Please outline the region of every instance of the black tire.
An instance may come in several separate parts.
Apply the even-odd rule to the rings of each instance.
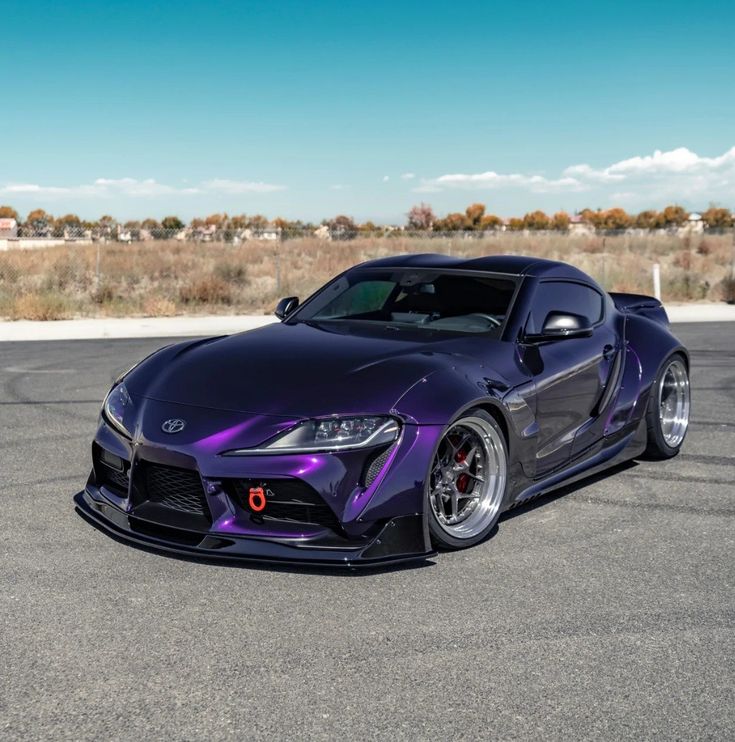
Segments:
[[[647,434],[647,447],[644,455],[649,459],[659,460],[668,459],[677,455],[681,449],[688,427],[690,409],[688,365],[682,353],[674,353],[666,359],[660,368],[652,387],[646,412]],[[686,421],[682,430],[678,432],[674,440],[669,434],[668,441],[664,430],[660,411],[662,395],[665,390],[665,385],[670,377],[669,372],[674,367],[677,374],[684,372],[686,380]]]
[[[504,507],[508,484],[508,446],[502,430],[494,418],[483,409],[475,409],[464,413],[447,427],[433,456],[426,482],[425,493],[429,529],[432,541],[436,548],[447,550],[456,550],[472,546],[485,539],[493,530]],[[437,497],[452,497],[436,494],[435,483],[446,481],[436,474],[441,460],[446,457],[451,439],[458,430],[478,435],[477,443],[486,447],[478,454],[485,457],[484,482],[474,481],[473,492],[482,489],[483,495],[478,497],[476,503],[465,520],[453,525],[446,523],[442,524],[435,505]],[[474,467],[477,475],[479,458],[473,457],[473,461],[467,464],[467,472]],[[452,484],[456,489],[462,472]],[[467,533],[451,532],[463,529],[464,522]],[[465,465],[464,458],[457,466]],[[451,458],[452,468],[456,459]],[[491,467],[495,473],[490,475]],[[473,529],[471,518],[475,521]]]

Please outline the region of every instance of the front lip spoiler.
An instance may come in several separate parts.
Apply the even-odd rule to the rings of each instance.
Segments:
[[[423,561],[436,555],[436,551],[425,546],[429,543],[423,518],[420,514],[394,518],[386,523],[382,530],[371,542],[351,548],[301,548],[266,539],[205,533],[198,544],[186,544],[135,531],[131,525],[128,515],[112,505],[95,499],[86,489],[73,496],[78,514],[112,537],[149,549],[203,560],[236,563],[266,563],[287,566],[345,568],[378,568]]]

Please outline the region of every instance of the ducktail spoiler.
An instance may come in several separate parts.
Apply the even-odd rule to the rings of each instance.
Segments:
[[[656,298],[649,296],[637,294],[610,292],[610,295],[617,309],[622,312],[642,316],[665,325],[669,325],[669,320],[665,310],[661,302]]]

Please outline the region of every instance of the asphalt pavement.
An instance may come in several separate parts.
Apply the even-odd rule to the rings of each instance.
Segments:
[[[157,339],[0,343],[0,739],[152,739],[201,740],[269,738],[412,739],[733,739],[735,724],[735,324],[676,325],[674,329],[692,351],[693,419],[682,454],[670,462],[639,462],[538,501],[503,518],[495,537],[469,551],[441,554],[422,567],[353,574],[216,565],[164,556],[118,543],[77,516],[71,498],[83,485],[90,467],[90,445],[101,400],[115,374],[165,342]]]

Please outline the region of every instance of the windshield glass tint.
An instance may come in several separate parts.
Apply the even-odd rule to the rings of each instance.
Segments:
[[[515,283],[510,279],[488,275],[482,276],[437,271],[393,270],[388,271],[362,270],[352,271],[325,288],[296,314],[295,321],[336,321],[369,322],[412,327],[430,330],[472,333],[498,332],[505,320],[515,289]]]

